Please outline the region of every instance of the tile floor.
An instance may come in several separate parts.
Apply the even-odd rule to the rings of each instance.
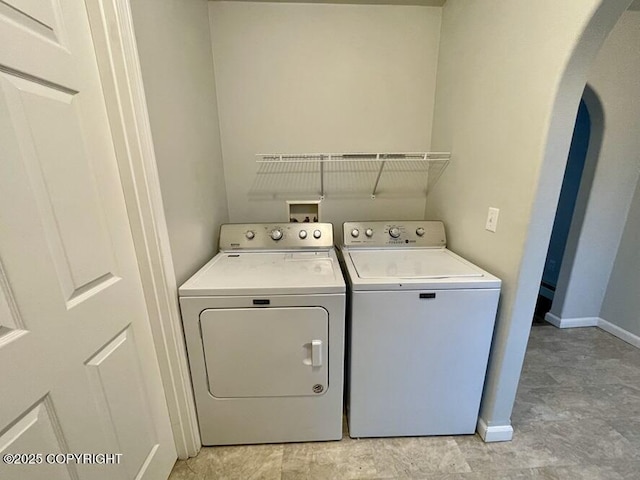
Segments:
[[[369,439],[354,440],[345,435],[342,441],[334,442],[203,448],[198,456],[175,464],[170,480],[275,479],[341,479],[505,480],[538,479],[570,480],[575,479],[640,479],[640,351],[596,327],[560,330],[548,325],[534,324],[512,418],[515,434],[512,442],[485,444],[476,436]]]

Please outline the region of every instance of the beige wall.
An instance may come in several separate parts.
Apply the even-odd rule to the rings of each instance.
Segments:
[[[182,283],[215,253],[219,224],[227,220],[228,216],[220,140],[208,18],[208,5],[206,0],[134,0],[131,5],[150,119],[173,260],[178,284]]]
[[[586,80],[586,73],[604,38],[629,2],[586,0],[553,1],[497,0],[491,2],[460,0],[448,0],[443,10],[432,148],[452,150],[451,164],[427,200],[426,217],[443,219],[448,227],[448,238],[452,249],[502,278],[503,288],[480,419],[490,427],[508,427],[527,341],[579,99]],[[483,228],[489,206],[501,208],[497,233],[490,233]]]
[[[256,174],[255,153],[356,152],[387,151],[425,151],[430,147],[441,7],[407,6],[220,2],[210,2],[210,13],[223,152],[230,217],[235,222],[286,220],[284,199],[273,201],[252,201],[247,195]],[[420,218],[424,215],[424,197],[387,201],[381,196],[372,201],[367,195],[361,200],[336,199],[328,195],[322,206],[322,220],[337,223],[353,219]],[[290,199],[300,199],[301,195],[292,195]]]
[[[581,184],[576,210],[570,233],[551,312],[563,321],[599,317],[605,293],[640,172],[640,96],[640,11],[628,11],[623,14],[604,44],[588,74],[588,83],[594,100],[586,99],[592,122],[593,136],[601,135],[599,151],[595,151],[594,141],[590,143],[586,169],[592,161],[595,165],[591,183]],[[600,115],[592,114],[593,101],[599,102]]]

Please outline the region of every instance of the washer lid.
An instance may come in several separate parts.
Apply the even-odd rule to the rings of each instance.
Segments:
[[[425,278],[429,279],[436,278],[479,277],[484,276],[482,272],[467,262],[449,254],[448,250],[440,249],[417,249],[389,250],[365,250],[349,252],[359,277],[364,279],[373,278],[393,278],[414,279]]]
[[[353,249],[344,248],[343,252],[348,273],[353,290],[443,289],[462,288],[499,288],[501,283],[499,279],[448,250],[443,248],[367,249]]]
[[[222,252],[217,255],[189,280],[180,287],[180,296],[288,294],[317,293],[339,293],[345,291],[345,285],[334,249],[326,251],[252,252]]]

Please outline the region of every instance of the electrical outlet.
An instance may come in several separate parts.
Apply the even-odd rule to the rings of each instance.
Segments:
[[[489,207],[488,213],[486,222],[485,229],[492,232],[496,232],[498,220],[499,212],[499,208]]]

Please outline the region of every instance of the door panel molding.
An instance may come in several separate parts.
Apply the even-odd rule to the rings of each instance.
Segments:
[[[21,315],[16,301],[6,276],[3,264],[0,257],[0,339],[6,331],[25,331],[26,329],[24,321]]]
[[[46,395],[30,407],[4,430],[0,434],[0,455],[8,450],[33,453],[52,454],[68,454],[70,450],[64,436],[50,397]],[[53,480],[62,479],[78,480],[79,476],[74,463],[70,462],[65,465],[57,464],[46,465],[46,471],[37,473],[44,474]],[[0,476],[8,478],[25,478],[32,473],[33,466],[29,465],[2,465],[0,467]]]
[[[108,411],[111,422],[103,425],[104,430],[108,430],[114,452],[129,452],[123,460],[129,478],[143,478],[143,468],[149,464],[159,445],[156,430],[148,410],[148,394],[145,389],[140,366],[137,358],[133,332],[129,326],[102,348],[85,363],[89,377],[94,398],[103,411]],[[137,431],[145,434],[145,438],[131,438],[126,434],[132,427]],[[127,404],[122,405],[122,390],[126,391]],[[128,371],[127,379],[121,376],[121,371]]]
[[[89,154],[83,144],[82,126],[79,122],[78,107],[73,96],[59,90],[18,77],[4,76],[3,88],[9,109],[9,114],[18,132],[30,132],[19,136],[19,142],[23,160],[38,207],[53,258],[55,262],[62,292],[69,309],[88,297],[89,291],[99,292],[117,281],[110,237],[107,229],[104,209],[95,180],[95,174]],[[56,119],[59,131],[52,141],[49,131],[52,117]],[[58,158],[66,158],[65,169],[60,168]],[[79,218],[83,226],[81,231],[76,227]]]
[[[74,62],[73,57],[68,48],[68,35],[63,20],[63,14],[59,0],[44,1],[40,0],[0,0],[0,18],[3,22],[5,28],[0,31],[0,44],[4,44],[9,47],[3,50],[0,64],[11,67],[15,72],[29,72],[36,77],[47,78],[50,83],[69,86],[75,74]],[[32,59],[37,59],[37,67],[30,63]],[[28,51],[32,54],[28,56],[23,55],[23,51]],[[49,62],[53,58],[55,62]]]
[[[25,80],[29,82],[36,83],[67,94],[72,96],[80,92],[72,89],[56,83],[47,80],[15,69],[4,65],[0,65],[0,71],[7,75]]]
[[[25,30],[38,34],[51,41],[58,42],[54,24],[55,22],[55,13],[51,7],[53,6],[51,2],[40,2],[39,7],[49,7],[49,11],[43,11],[41,8],[39,12],[29,11],[28,13],[25,9],[4,0],[0,0],[0,14],[4,16]]]

